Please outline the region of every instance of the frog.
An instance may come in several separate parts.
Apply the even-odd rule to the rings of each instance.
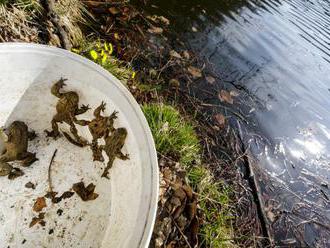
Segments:
[[[80,115],[86,112],[90,109],[89,105],[83,105],[79,108],[79,96],[77,92],[71,91],[65,92],[61,92],[61,89],[66,86],[65,82],[67,79],[62,78],[56,82],[51,88],[51,93],[59,99],[56,106],[56,113],[53,118],[51,122],[52,126],[52,131],[45,130],[48,137],[52,137],[56,139],[60,134],[59,130],[58,123],[63,123],[63,122],[67,123],[70,127],[70,131],[75,138],[77,143],[81,146],[87,145],[87,141],[85,139],[78,135],[78,131],[75,125],[76,124],[84,126],[89,124],[89,122],[85,120],[78,120],[75,116]]]
[[[103,138],[108,136],[110,132],[114,131],[114,121],[117,117],[118,112],[114,111],[110,116],[102,116],[101,113],[105,111],[106,103],[102,101],[100,105],[96,108],[94,112],[94,116],[95,118],[88,123],[88,127],[90,132],[92,136],[92,141],[91,145],[90,145],[93,152],[93,160],[95,161],[99,161],[103,162],[104,160],[101,149],[99,149],[98,143],[98,139]]]
[[[35,153],[27,152],[28,146],[28,141],[35,137],[35,132],[29,132],[27,126],[24,122],[20,121],[14,121],[9,127],[9,128],[4,130],[5,134],[7,135],[7,139],[4,144],[5,148],[3,152],[0,156],[0,162],[3,169],[10,167],[4,163],[18,160],[22,162],[22,166],[26,167],[29,166],[38,160]]]
[[[122,160],[128,160],[129,158],[129,154],[123,154],[121,150],[124,146],[127,135],[127,130],[124,128],[116,128],[111,134],[106,136],[105,139],[105,145],[101,145],[100,148],[103,152],[103,149],[107,155],[109,159],[106,167],[103,172],[101,177],[109,178],[108,174],[116,158],[118,158]]]

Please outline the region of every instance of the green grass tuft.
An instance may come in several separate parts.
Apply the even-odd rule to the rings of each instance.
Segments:
[[[159,104],[149,104],[143,106],[142,109],[146,117],[152,131],[154,138],[157,151],[164,155],[171,155],[179,158],[179,162],[185,167],[190,166],[194,163],[198,163],[200,159],[200,148],[199,141],[195,133],[193,126],[182,118],[177,110],[170,106]]]
[[[230,197],[232,190],[221,182],[216,182],[209,170],[201,166],[197,167],[192,167],[187,173],[188,181],[198,195],[199,206],[202,211],[203,219],[203,223],[200,231],[201,243],[208,247],[220,248],[235,247],[233,240],[233,228],[231,224],[232,219],[233,219],[230,206]]]

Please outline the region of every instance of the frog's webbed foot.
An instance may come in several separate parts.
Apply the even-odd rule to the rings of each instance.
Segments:
[[[129,160],[130,159],[129,154],[123,154],[121,151],[118,155],[118,159],[119,158],[122,160]]]
[[[79,115],[84,113],[88,111],[90,109],[89,105],[82,105],[81,108],[80,108],[75,111],[75,115]]]
[[[44,130],[44,132],[45,132],[47,137],[51,137],[55,139],[57,139],[60,135],[61,134],[57,131],[51,130],[53,131]]]
[[[60,93],[60,89],[64,87],[65,86],[67,85],[64,83],[67,79],[62,78],[54,84],[51,89],[51,93],[57,97],[59,98],[63,95]]]
[[[97,118],[100,118],[101,116],[101,112],[104,112],[106,107],[106,104],[103,100],[100,105],[96,108],[94,112],[94,116]]]
[[[81,137],[80,140],[76,140],[69,135],[68,133],[64,132],[63,133],[63,134],[68,141],[73,144],[79,147],[83,147],[87,145],[89,143],[85,140],[81,140],[83,139]]]
[[[104,178],[110,179],[109,174],[109,169],[111,168],[106,167],[103,172],[101,176],[102,177],[106,177]]]
[[[22,154],[19,159],[20,160],[22,160],[22,165],[23,167],[27,167],[31,165],[36,161],[39,159],[37,158],[36,157],[36,153],[33,153],[27,152],[23,154]]]
[[[14,167],[11,171],[8,176],[8,179],[12,180],[16,178],[24,175],[24,172],[18,168],[16,168]]]
[[[37,136],[36,132],[35,131],[32,131],[28,132],[28,138],[30,141],[34,140]]]
[[[111,114],[109,118],[111,119],[109,120],[113,120],[118,118],[118,111],[113,111],[113,113]]]

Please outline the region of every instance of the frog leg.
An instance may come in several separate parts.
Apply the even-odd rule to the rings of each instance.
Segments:
[[[4,152],[4,154],[0,156],[0,162],[9,162],[14,160],[16,159],[11,156],[6,152],[5,154]]]
[[[101,116],[101,112],[104,112],[105,110],[106,103],[102,101],[100,105],[96,108],[94,112],[94,116],[97,118],[100,118]]]
[[[85,146],[87,143],[87,141],[82,138],[82,137],[78,135],[78,131],[74,124],[74,123],[71,119],[68,123],[70,126],[70,131],[73,135],[75,138],[77,142],[78,143],[79,143],[83,146]]]
[[[34,140],[37,136],[36,132],[35,131],[31,131],[29,132],[28,133],[28,137],[29,141],[30,141]]]
[[[63,121],[63,115],[57,113],[53,118],[51,122],[52,126],[52,131],[45,130],[46,133],[48,137],[52,137],[55,138],[59,136],[60,135],[59,128],[57,123]]]
[[[93,161],[99,161],[103,162],[104,160],[104,158],[102,154],[102,150],[101,147],[98,146],[98,143],[97,138],[93,138],[91,146],[91,149],[93,153]]]
[[[51,93],[55,96],[59,98],[61,98],[63,95],[63,93],[60,93],[60,89],[64,87],[65,86],[67,85],[64,82],[68,79],[64,79],[62,78],[54,84],[51,89]]]
[[[27,167],[31,165],[36,161],[39,159],[37,158],[36,157],[36,153],[26,152],[24,153],[22,153],[18,158],[18,160],[21,160],[22,164],[23,167]]]
[[[74,117],[73,120],[74,123],[80,125],[81,126],[85,126],[89,125],[90,121],[83,120],[79,120]]]

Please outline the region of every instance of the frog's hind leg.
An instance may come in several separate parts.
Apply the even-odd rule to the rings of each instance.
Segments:
[[[73,135],[78,143],[82,145],[80,146],[84,146],[87,145],[88,142],[80,136],[78,135],[78,131],[73,121],[70,121],[69,126],[70,124],[70,131]]]
[[[15,158],[13,158],[13,157],[8,154],[10,153],[4,152],[6,153],[2,153],[4,154],[0,156],[0,162],[9,162],[15,160]]]
[[[60,135],[59,128],[57,123],[60,122],[61,122],[60,119],[60,115],[58,114],[56,114],[53,118],[51,122],[52,126],[52,131],[45,130],[46,133],[48,137],[51,137],[56,138]]]
[[[36,157],[36,153],[26,152],[22,154],[21,154],[18,159],[21,160],[22,164],[23,167],[27,167],[31,165],[36,161],[39,159],[37,158]]]
[[[98,161],[103,162],[104,160],[104,158],[102,154],[102,149],[98,146],[98,142],[97,139],[94,139],[92,140],[91,149],[93,153],[93,161]]]

